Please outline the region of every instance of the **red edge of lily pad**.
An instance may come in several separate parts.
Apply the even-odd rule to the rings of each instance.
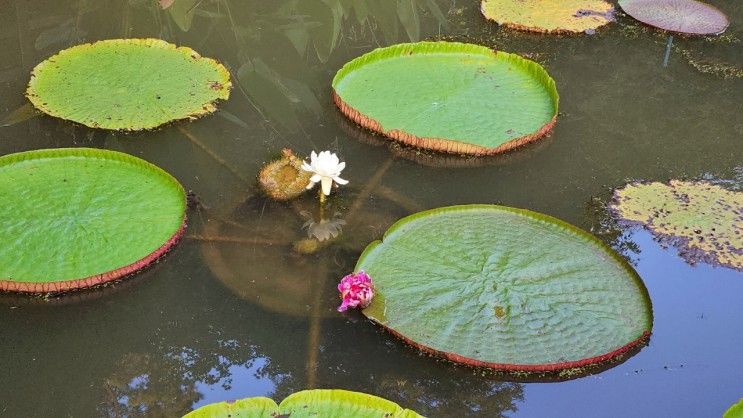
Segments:
[[[114,281],[137,272],[145,268],[163,256],[177,244],[182,237],[186,229],[187,224],[185,215],[184,220],[181,226],[171,238],[164,244],[153,252],[139,260],[126,266],[107,272],[80,279],[67,280],[54,282],[23,282],[8,280],[0,280],[0,291],[5,291],[25,293],[53,293],[70,291],[84,289]]]
[[[542,373],[551,373],[558,372],[563,370],[591,366],[596,366],[609,362],[646,344],[649,340],[651,335],[651,331],[644,331],[641,337],[617,349],[605,354],[580,360],[557,363],[545,364],[520,364],[492,363],[479,360],[473,359],[453,353],[437,350],[413,341],[397,331],[386,326],[374,320],[394,336],[401,339],[406,343],[424,352],[435,356],[444,358],[450,361],[468,366],[488,368],[496,371],[513,372]]]

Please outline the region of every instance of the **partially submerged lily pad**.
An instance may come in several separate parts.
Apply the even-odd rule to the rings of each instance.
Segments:
[[[723,33],[729,25],[729,21],[726,15],[714,6],[695,0],[619,0],[619,5],[627,14],[644,23],[658,28],[674,32],[699,35],[715,35]]]
[[[492,20],[501,25],[521,30],[550,33],[573,33],[590,32],[613,21],[613,5],[603,0],[482,0],[481,11],[487,19]]]
[[[154,261],[170,249],[183,233],[185,226],[186,197],[184,189],[172,176],[148,162],[123,153],[96,149],[72,148],[24,152],[0,157],[0,196],[4,197],[0,210],[0,290],[27,292],[56,292],[89,287],[117,279],[141,269]]]
[[[658,182],[630,184],[615,192],[615,201],[611,206],[618,216],[630,222],[641,224],[651,231],[660,240],[678,247],[683,258],[692,264],[699,261],[731,267],[743,271],[743,192],[730,191],[720,186],[704,182],[692,182],[672,180],[667,184]]]
[[[554,81],[540,65],[517,55],[493,50],[479,45],[444,42],[420,42],[377,49],[347,63],[336,75],[332,83],[334,100],[343,114],[362,126],[408,145],[437,151],[477,155],[497,154],[541,138],[551,130],[556,120],[559,99]]]
[[[743,418],[743,399],[742,399],[732,406],[724,413],[723,418]]]
[[[592,235],[552,217],[525,210],[492,205],[468,205],[435,209],[412,215],[397,222],[386,233],[383,240],[370,244],[359,259],[355,271],[365,270],[374,280],[377,295],[363,313],[409,343],[427,352],[461,363],[507,371],[547,373],[603,364],[622,358],[648,340],[652,326],[652,307],[646,288],[637,274],[626,261]]]
[[[213,112],[217,100],[227,100],[231,86],[229,72],[223,65],[212,59],[202,57],[190,48],[177,46],[158,39],[113,39],[75,46],[64,50],[37,65],[33,70],[26,94],[35,107],[47,114],[95,128],[118,130],[139,130],[153,128],[174,120],[191,119]]]
[[[382,417],[393,418],[414,418],[422,416],[412,411],[401,407],[395,403],[379,397],[362,393],[342,390],[317,389],[297,392],[286,398],[278,405],[271,399],[263,397],[249,398],[232,402],[223,402],[206,405],[187,414],[182,418],[226,418],[230,417],[251,418],[269,418],[283,416],[295,418],[312,417],[335,418],[378,418]]]
[[[306,188],[310,182],[311,173],[302,169],[302,160],[296,157],[290,149],[282,149],[282,157],[267,164],[260,170],[258,178],[262,190],[271,198],[281,201],[290,200],[297,197],[306,191]]]

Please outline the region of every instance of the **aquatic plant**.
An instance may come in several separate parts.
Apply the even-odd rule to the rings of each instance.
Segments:
[[[374,286],[371,278],[363,271],[360,271],[345,276],[338,285],[338,290],[341,294],[342,303],[338,308],[338,312],[344,312],[349,308],[366,308],[371,302],[374,296]]]
[[[237,416],[245,418],[261,418],[275,416],[290,416],[294,418],[312,417],[335,418],[376,418],[380,417],[397,418],[415,418],[421,416],[413,411],[401,407],[395,403],[379,397],[362,393],[335,389],[317,389],[297,392],[284,399],[278,406],[272,399],[261,397],[248,398],[232,402],[221,402],[204,406],[187,414],[183,418],[224,418],[232,416]]]
[[[667,184],[658,182],[646,183],[632,183],[615,191],[614,201],[610,206],[617,216],[633,224],[642,225],[650,231],[662,242],[676,246],[679,250],[679,255],[691,264],[702,262],[743,270],[743,192],[731,191],[719,186],[706,182],[672,180]]]
[[[625,358],[647,342],[652,326],[652,307],[646,288],[637,274],[625,260],[593,236],[573,226],[548,216],[525,210],[492,205],[469,205],[440,208],[414,214],[399,221],[387,230],[383,239],[369,245],[358,260],[355,271],[364,271],[374,278],[377,296],[362,313],[410,344],[427,352],[456,362],[506,371],[532,373],[556,373],[604,364]]]
[[[551,130],[556,120],[559,99],[554,81],[540,65],[517,55],[492,50],[479,45],[448,42],[420,42],[411,44],[401,44],[377,49],[351,61],[338,71],[332,83],[334,101],[343,114],[362,126],[408,145],[444,152],[478,155],[497,154],[541,138]]]
[[[345,162],[341,162],[336,154],[329,151],[323,151],[318,154],[312,150],[309,163],[303,162],[301,169],[312,174],[309,180],[310,184],[306,187],[308,190],[313,188],[316,184],[320,183],[320,197],[321,203],[330,193],[334,184],[341,185],[345,185],[349,182],[339,177],[346,164]]]
[[[190,48],[177,46],[158,39],[112,39],[74,46],[64,50],[42,62],[33,69],[26,95],[36,108],[47,114],[95,128],[133,131],[154,128],[168,122],[181,119],[193,119],[215,111],[215,101],[227,99],[232,85],[228,70],[215,60],[202,57]]]
[[[0,209],[0,290],[27,292],[58,292],[94,286],[114,280],[142,269],[167,252],[183,234],[186,223],[186,193],[177,180],[159,168],[143,160],[119,152],[82,148],[29,151],[0,157],[0,195],[4,196]]]
[[[607,24],[614,21],[614,8],[608,1],[600,0],[482,0],[481,11],[486,18],[494,21],[500,25],[516,29],[535,32],[552,33],[590,33]]]
[[[291,149],[286,148],[282,150],[282,156],[278,159],[268,163],[260,170],[258,178],[259,184],[262,190],[270,197],[276,200],[283,201],[294,199],[305,192],[310,182],[311,173],[302,169],[303,161],[294,155]]]
[[[737,403],[733,405],[724,413],[723,418],[743,418],[743,399],[742,399],[737,402]]]
[[[620,7],[629,15],[645,24],[669,31],[697,35],[717,35],[723,33],[729,25],[729,21],[726,15],[714,6],[695,0],[619,0]]]

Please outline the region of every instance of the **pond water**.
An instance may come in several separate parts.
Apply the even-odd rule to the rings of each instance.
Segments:
[[[728,14],[732,23],[723,37],[686,39],[676,35],[667,66],[662,65],[668,36],[625,17],[592,36],[543,36],[499,28],[480,17],[478,1],[398,0],[368,0],[367,13],[333,11],[322,0],[177,0],[172,12],[162,12],[154,0],[2,0],[0,10],[0,118],[20,108],[0,129],[0,154],[41,148],[84,146],[120,150],[151,161],[175,175],[201,202],[190,211],[188,235],[169,255],[143,273],[106,288],[48,300],[0,294],[0,417],[178,416],[198,406],[217,401],[262,395],[279,400],[292,392],[313,387],[350,389],[381,395],[430,417],[626,417],[717,417],[743,394],[743,274],[730,269],[685,263],[673,248],[664,248],[645,231],[620,227],[605,214],[611,190],[631,180],[710,179],[743,189],[743,79],[715,74],[715,70],[743,68],[743,3],[736,0],[709,0]],[[362,249],[398,218],[421,209],[463,203],[496,203],[544,212],[590,230],[629,258],[645,281],[653,301],[655,323],[649,346],[623,363],[595,375],[559,382],[516,381],[425,357],[357,314],[337,314],[336,281],[351,270]],[[521,54],[542,63],[556,80],[561,99],[559,120],[550,138],[499,157],[479,160],[426,156],[395,147],[346,121],[332,105],[329,84],[336,70],[347,61],[378,46],[424,38],[466,41]],[[159,37],[219,59],[231,69],[236,86],[217,114],[144,133],[124,134],[93,130],[44,116],[26,118],[24,91],[31,68],[57,51],[81,42],[120,37]],[[327,148],[339,153],[348,164],[343,177],[352,181],[331,200],[327,211],[344,220],[344,238],[309,255],[296,254],[291,244],[306,237],[305,222],[317,216],[313,195],[287,205],[268,201],[257,192],[255,177],[259,167],[288,146],[301,155]]]

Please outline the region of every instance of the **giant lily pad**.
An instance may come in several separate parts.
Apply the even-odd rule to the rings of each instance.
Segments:
[[[625,12],[634,18],[646,24],[665,30],[689,34],[706,35],[715,35],[724,32],[729,25],[729,21],[726,15],[713,6],[696,0],[619,0],[619,4]]]
[[[594,30],[613,21],[613,8],[611,4],[603,0],[483,0],[481,4],[481,11],[487,19],[492,20],[501,25],[521,30],[552,33],[577,33]]]
[[[678,246],[682,257],[693,264],[699,261],[728,266],[743,271],[743,192],[730,191],[719,186],[704,182],[689,182],[673,180],[668,184],[656,182],[631,184],[615,192],[615,201],[612,207],[618,216],[633,223],[638,223],[648,228],[659,240]]]
[[[0,290],[27,292],[55,292],[88,287],[114,280],[143,268],[165,253],[175,244],[185,228],[186,195],[183,188],[173,177],[150,163],[123,153],[95,149],[73,148],[67,149],[30,151],[0,157],[0,195],[4,201],[0,208]]]
[[[230,403],[223,402],[207,405],[189,413],[183,418],[225,418],[229,417],[252,418],[269,418],[281,416],[296,418],[310,417],[339,418],[353,417],[358,418],[414,418],[422,416],[410,410],[404,409],[395,403],[378,397],[362,393],[340,390],[317,389],[298,392],[291,395],[278,405],[272,399],[261,397],[249,398]]]
[[[443,42],[420,42],[377,49],[347,63],[336,75],[333,81],[334,99],[341,112],[360,125],[396,140],[416,147],[447,152],[480,155],[500,153],[538,139],[551,130],[556,119],[559,100],[554,81],[540,65],[517,55],[496,51],[478,45]]]
[[[723,418],[743,418],[743,399],[742,399],[732,406],[724,413]]]
[[[89,127],[119,130],[139,130],[153,128],[171,121],[181,119],[191,119],[215,111],[214,101],[228,98],[231,85],[229,73],[225,67],[213,59],[201,57],[198,53],[188,47],[179,47],[158,39],[113,39],[78,45],[62,51],[37,65],[32,72],[26,95],[36,108],[50,115],[80,123]]]
[[[382,240],[368,246],[357,263],[356,271],[365,270],[374,280],[377,295],[363,313],[409,343],[423,350],[456,362],[502,370],[540,373],[561,372],[618,360],[640,346],[650,335],[652,324],[651,302],[642,281],[626,261],[592,235],[557,219],[530,211],[492,205],[468,205],[434,209],[406,217],[392,226]]]

